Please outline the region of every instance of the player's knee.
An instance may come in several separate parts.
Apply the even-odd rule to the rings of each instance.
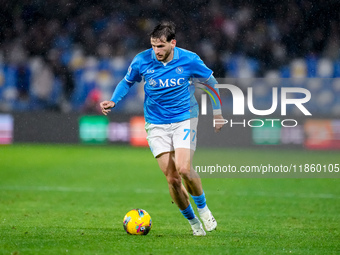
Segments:
[[[168,184],[174,187],[181,186],[181,177],[178,175],[170,175],[166,177]]]
[[[183,166],[178,167],[178,171],[180,175],[183,179],[190,179],[190,166],[183,165]]]

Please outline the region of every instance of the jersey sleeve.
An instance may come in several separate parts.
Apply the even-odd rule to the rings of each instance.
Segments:
[[[213,115],[221,115],[222,113],[221,106],[221,101],[220,96],[219,89],[214,86],[218,83],[217,81],[213,75],[209,76],[211,77],[203,84],[208,85],[206,90],[210,91],[213,96],[214,97],[210,99],[212,100]]]
[[[206,81],[209,79],[213,72],[212,70],[208,68],[197,54],[195,54],[193,59],[191,63],[191,67],[192,75],[194,78],[197,78],[204,82],[205,81]]]
[[[137,54],[133,60],[130,65],[128,69],[127,73],[124,78],[120,81],[115,90],[110,100],[116,103],[117,104],[121,99],[125,97],[128,92],[135,82],[139,82],[142,80],[142,76],[140,74],[140,70],[139,57]]]
[[[133,60],[130,65],[128,69],[127,73],[124,78],[127,82],[131,83],[140,82],[142,79],[142,77],[140,73],[140,67],[138,54]]]
[[[221,107],[219,91],[215,86],[217,83],[217,81],[213,75],[213,71],[207,67],[197,54],[196,53],[193,59],[191,67],[192,69],[192,73],[193,77],[203,84],[206,85],[206,89],[209,91],[212,96],[211,100],[212,100],[213,113],[214,115],[218,115],[222,114]]]
[[[117,104],[120,100],[124,98],[130,89],[134,84],[134,83],[127,82],[125,79],[122,79],[118,84],[110,100],[111,101],[115,102]]]

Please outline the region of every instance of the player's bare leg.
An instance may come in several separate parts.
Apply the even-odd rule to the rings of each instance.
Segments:
[[[183,148],[177,148],[175,151],[175,163],[177,170],[183,179],[186,188],[189,193],[194,196],[198,196],[202,195],[203,192],[201,180],[198,174],[195,172],[191,163],[193,158],[194,152],[194,151],[189,149]]]
[[[167,153],[163,153],[157,157],[157,161],[159,165],[160,168],[164,174],[167,180],[170,194],[173,200],[179,208],[179,209],[183,210],[187,208],[189,205],[189,196],[187,192],[182,183],[181,177],[176,169],[175,164],[173,160],[173,152],[165,152]]]
[[[206,234],[199,219],[196,217],[189,201],[189,196],[186,189],[183,185],[181,176],[177,170],[174,159],[174,152],[167,152],[157,156],[157,161],[162,171],[166,177],[168,184],[170,194],[173,200],[179,208],[181,212],[188,220],[192,228],[194,236],[203,236]]]
[[[205,199],[205,195],[203,191],[201,180],[198,174],[194,170],[192,165],[192,161],[194,153],[194,151],[189,149],[181,148],[177,148],[175,151],[175,161],[176,167],[179,173],[182,177],[184,181],[186,187],[188,191],[192,196],[198,208],[199,215],[203,222],[207,231],[211,231],[217,228],[217,223],[211,212],[207,206]]]

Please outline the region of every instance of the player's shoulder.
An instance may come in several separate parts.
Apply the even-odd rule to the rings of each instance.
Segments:
[[[135,60],[142,61],[147,61],[151,60],[152,56],[152,48],[145,50],[139,53],[135,56]]]
[[[199,58],[199,57],[196,53],[189,50],[177,47],[176,47],[179,53],[180,57],[186,57],[192,60]]]

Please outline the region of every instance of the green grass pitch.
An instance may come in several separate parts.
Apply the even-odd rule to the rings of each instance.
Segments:
[[[270,179],[260,178],[206,178],[202,180],[208,204],[218,222],[218,229],[204,237],[193,237],[190,226],[173,203],[168,192],[166,181],[151,153],[148,148],[133,148],[125,146],[36,145],[13,145],[0,147],[0,254],[215,254],[340,254],[340,179],[303,178],[274,178]],[[260,164],[268,162],[302,164],[314,162],[321,163],[340,163],[339,152],[305,151],[233,149],[219,150],[202,150],[195,155],[222,157],[233,165],[248,164]],[[132,236],[124,232],[122,223],[125,213],[134,208],[143,208],[149,212],[153,221],[153,228],[147,236]]]

